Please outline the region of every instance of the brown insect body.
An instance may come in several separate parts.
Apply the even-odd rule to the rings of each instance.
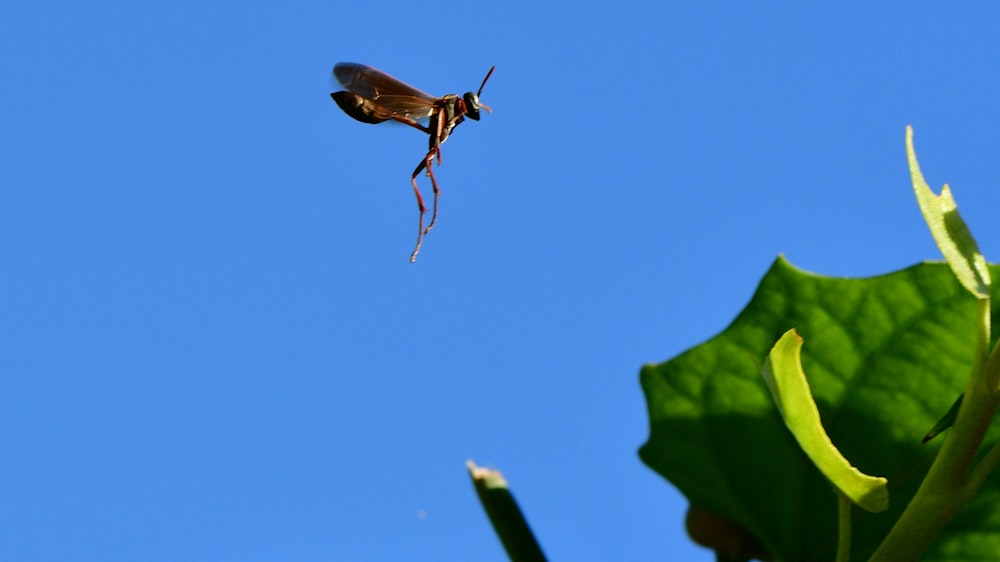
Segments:
[[[406,84],[375,68],[355,63],[338,63],[333,70],[334,77],[346,90],[331,93],[331,97],[348,116],[365,123],[376,124],[392,120],[414,127],[429,135],[428,151],[413,172],[411,180],[419,208],[418,239],[410,258],[413,263],[421,247],[423,236],[429,232],[436,222],[439,195],[440,191],[432,170],[434,158],[441,164],[441,153],[440,146],[450,135],[456,126],[464,121],[464,117],[479,121],[481,108],[491,113],[491,108],[479,101],[479,95],[495,67],[491,67],[477,93],[468,92],[461,97],[451,94],[438,98]],[[434,195],[432,219],[425,229],[423,219],[426,209],[415,179],[424,169],[431,179]],[[426,127],[418,121],[427,119]]]

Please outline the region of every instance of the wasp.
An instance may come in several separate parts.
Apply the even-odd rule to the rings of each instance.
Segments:
[[[461,98],[455,93],[436,98],[375,68],[355,63],[341,62],[333,67],[333,76],[346,90],[331,93],[331,97],[346,114],[359,121],[372,124],[395,121],[417,129],[429,135],[428,151],[412,173],[411,182],[419,209],[418,237],[409,262],[415,262],[424,237],[435,225],[438,214],[439,187],[432,169],[435,158],[441,164],[441,145],[466,117],[479,121],[482,109],[490,113],[492,109],[478,99],[495,68],[491,67],[476,93],[466,92]],[[428,226],[424,227],[425,204],[416,180],[423,170],[431,180],[434,196],[432,216]]]

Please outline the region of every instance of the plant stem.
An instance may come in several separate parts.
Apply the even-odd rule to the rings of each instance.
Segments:
[[[997,393],[992,386],[996,382],[990,374],[992,366],[996,364],[996,350],[990,355],[988,349],[990,335],[989,316],[989,300],[979,300],[980,323],[977,338],[976,352],[964,399],[952,428],[920,487],[886,538],[872,556],[869,562],[897,562],[917,560],[942,529],[968,500],[1000,459],[1000,450],[991,450],[971,475],[970,470],[998,405]]]
[[[546,558],[539,545],[517,503],[508,489],[507,483],[499,471],[478,467],[471,460],[466,463],[477,494],[488,516],[510,559],[515,562],[545,562]]]
[[[852,501],[842,492],[838,488],[836,490],[838,501],[838,542],[836,562],[849,562],[850,558],[851,540],[851,511]]]

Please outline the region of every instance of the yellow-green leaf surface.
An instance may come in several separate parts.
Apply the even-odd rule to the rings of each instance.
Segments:
[[[913,129],[908,126],[906,130],[906,143],[908,162],[913,186],[918,204],[938,247],[961,284],[979,299],[989,298],[990,276],[986,261],[966,224],[959,214],[956,203],[947,184],[944,185],[940,195],[935,195],[925,180],[918,163],[913,142]]]
[[[877,514],[856,510],[852,534],[852,560],[866,560],[913,495],[942,439],[921,446],[922,437],[964,388],[975,349],[977,301],[956,280],[945,263],[925,263],[883,276],[859,279],[825,277],[803,272],[779,257],[762,280],[750,303],[724,332],[664,363],[644,367],[640,376],[649,411],[650,436],[639,452],[643,461],[683,492],[692,504],[737,522],[779,561],[833,560],[836,548],[836,497],[830,482],[816,468],[787,429],[759,372],[773,344],[793,327],[807,342],[800,355],[823,425],[836,448],[860,471],[889,479],[890,509]],[[1000,553],[1000,478],[989,481],[969,506],[955,518],[921,559],[932,562],[983,559],[984,552]]]
[[[866,475],[850,464],[832,442],[824,429],[800,361],[802,338],[790,329],[773,347],[762,370],[764,378],[785,423],[805,453],[834,486],[855,504],[871,512],[880,512],[888,508],[889,499],[885,478]]]

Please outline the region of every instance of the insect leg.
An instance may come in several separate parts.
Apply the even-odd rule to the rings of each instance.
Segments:
[[[445,120],[447,116],[446,110],[442,108],[439,112],[435,123],[429,124],[435,129],[431,133],[433,136],[433,145],[430,149],[437,152],[437,157],[438,165],[441,165],[442,161],[440,146],[441,146],[441,140],[445,130]],[[429,165],[428,167],[428,174],[433,178]]]
[[[438,203],[440,191],[435,177],[432,170],[432,166],[435,152],[437,153],[438,161],[440,166],[440,149],[429,151],[425,158],[424,164],[427,170],[427,176],[431,179],[434,196],[432,218],[425,231],[425,234],[431,230],[435,224],[438,214]]]
[[[425,233],[424,224],[424,216],[426,210],[420,190],[416,183],[416,179],[420,172],[427,164],[427,159],[421,161],[420,165],[416,168],[411,177],[411,182],[417,201],[419,210],[418,229],[418,236],[416,244],[410,258],[410,263],[414,263],[421,248],[423,237]],[[435,217],[436,215],[437,190],[435,185]]]
[[[440,191],[432,170],[435,155],[438,151],[432,148],[428,152],[415,169],[411,177],[411,183],[418,197],[418,201],[421,205],[421,213],[425,212],[425,207],[423,206],[416,180],[422,170],[426,169],[426,175],[430,177],[434,194],[434,200],[432,218],[428,226],[422,230],[422,234],[426,234],[432,229],[435,224],[438,213],[438,204]]]
[[[408,117],[398,115],[394,115],[390,117],[390,118],[396,121],[415,128],[425,133],[432,134],[432,130],[430,128],[426,127],[415,120]]]
[[[438,214],[438,206],[440,190],[432,170],[435,155],[440,166],[441,160],[440,142],[445,130],[444,120],[446,116],[445,110],[441,109],[436,115],[432,116],[428,127],[425,127],[416,121],[407,117],[399,116],[393,116],[395,120],[419,129],[430,135],[430,146],[428,152],[415,169],[411,177],[411,183],[418,201],[418,205],[420,210],[418,239],[415,247],[411,255],[410,262],[414,263],[421,247],[423,236],[427,234],[435,225]],[[432,218],[425,229],[423,219],[426,210],[416,180],[420,172],[426,168],[426,174],[431,180],[434,196]]]

